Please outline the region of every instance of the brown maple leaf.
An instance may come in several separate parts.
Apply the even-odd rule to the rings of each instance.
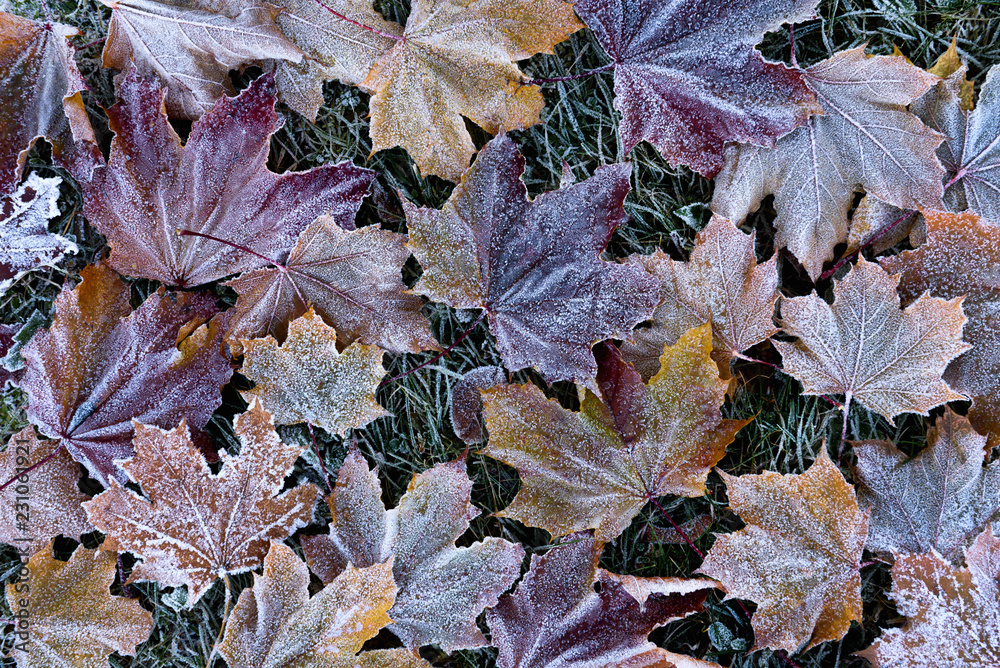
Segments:
[[[219,651],[231,668],[283,668],[292,666],[307,668],[430,668],[430,664],[413,651],[404,649],[382,649],[362,652],[362,646],[392,621],[387,613],[393,605],[396,593],[392,572],[392,560],[362,568],[350,565],[322,590],[309,599],[309,570],[291,549],[273,541],[267,554],[262,575],[254,575],[254,587],[243,590],[227,624]]]
[[[925,291],[942,298],[962,298],[962,308],[968,320],[964,330],[964,339],[972,344],[972,349],[951,363],[944,374],[945,380],[957,390],[969,394],[974,400],[968,416],[976,430],[988,435],[993,446],[1000,440],[1000,329],[997,325],[997,311],[1000,306],[1000,278],[995,270],[1000,259],[1000,228],[987,224],[972,213],[957,214],[926,212],[927,242],[915,250],[882,260],[882,265],[890,272],[901,272],[899,292],[905,304],[919,298]]]
[[[676,262],[659,249],[649,256],[633,255],[624,261],[639,266],[660,280],[661,303],[653,314],[651,326],[634,332],[635,343],[624,343],[621,354],[646,380],[660,371],[659,360],[665,345],[672,345],[690,328],[711,322],[713,335],[713,357],[718,363],[723,378],[730,378],[730,364],[734,356],[767,339],[778,330],[773,321],[778,281],[775,256],[762,265],[757,264],[754,246],[754,233],[748,236],[742,233],[730,221],[714,215],[708,226],[698,234],[688,262]]]
[[[130,290],[110,268],[102,264],[84,268],[81,283],[71,290],[65,287],[55,300],[55,317],[49,330],[39,330],[22,351],[26,364],[20,384],[28,396],[27,416],[45,436],[61,440],[72,456],[106,486],[110,477],[126,478],[113,461],[132,456],[133,418],[146,424],[171,425],[185,417],[199,443],[208,449],[208,441],[201,430],[221,402],[221,389],[233,372],[220,350],[224,324],[216,315],[215,298],[209,293],[154,293],[133,313],[129,306]]]
[[[993,521],[1000,530],[1000,461],[985,465],[988,452],[985,437],[976,433],[967,419],[947,409],[927,434],[928,447],[911,458],[887,441],[865,441],[853,444],[857,459],[855,477],[859,484],[858,497],[862,507],[871,510],[871,521],[866,548],[881,555],[928,552],[932,549],[955,562],[960,550]]]
[[[58,561],[52,557],[52,542],[27,562],[28,578],[7,584],[7,602],[13,612],[25,611],[26,619],[18,622],[12,654],[19,668],[51,668],[57,666],[80,668],[105,668],[111,653],[134,656],[138,645],[147,639],[153,627],[152,615],[141,607],[138,601],[112,596],[109,589],[116,577],[116,557],[106,552],[77,547],[68,561]]]
[[[0,197],[13,191],[20,178],[29,152],[38,138],[44,138],[52,145],[54,162],[65,167],[80,181],[88,181],[92,169],[103,161],[80,93],[88,87],[75,64],[74,51],[67,38],[81,33],[74,27],[51,22],[40,23],[0,11],[0,99],[5,100],[0,110]]]
[[[773,472],[735,477],[720,472],[726,484],[731,507],[748,526],[732,534],[719,535],[698,572],[720,580],[730,598],[750,599],[759,605],[751,620],[756,637],[754,650],[766,647],[794,652],[804,643],[808,649],[822,642],[843,638],[853,621],[862,621],[862,608],[859,567],[868,527],[868,515],[859,511],[854,491],[826,454],[825,445],[815,462],[804,474],[783,476]]]
[[[371,226],[356,230],[343,229],[331,216],[321,216],[301,233],[287,260],[282,264],[245,273],[228,283],[239,295],[226,337],[237,355],[243,346],[237,340],[269,335],[284,340],[288,322],[302,315],[309,306],[337,331],[340,341],[345,345],[357,340],[397,353],[412,352],[440,348],[429,330],[429,322],[419,314],[425,300],[407,290],[401,279],[401,269],[409,254],[405,236]]]
[[[949,362],[970,347],[962,341],[962,328],[965,322],[960,297],[947,301],[924,294],[902,310],[896,289],[901,277],[889,274],[878,265],[860,258],[845,277],[834,285],[834,302],[832,307],[816,294],[781,300],[781,328],[799,339],[795,343],[773,342],[783,358],[783,370],[803,383],[805,395],[845,395],[845,412],[853,399],[890,420],[902,412],[926,413],[930,408],[966,397],[952,390],[941,377]]]
[[[302,60],[304,53],[286,38],[274,22],[280,9],[271,3],[255,0],[219,0],[212,2],[197,0],[100,0],[103,4],[113,9],[103,52],[103,67],[126,72],[134,65],[144,74],[153,74],[161,79],[168,90],[166,104],[171,115],[194,119],[209,111],[220,97],[236,93],[228,75],[230,70],[272,59]]]
[[[302,546],[311,570],[328,585],[350,566],[366,567],[392,560],[392,571],[398,588],[395,603],[389,613],[393,621],[389,628],[411,649],[434,643],[449,653],[457,649],[482,647],[488,644],[474,622],[480,611],[497,603],[497,597],[517,580],[524,551],[520,545],[492,536],[466,547],[455,547],[455,542],[468,530],[470,521],[481,513],[471,503],[472,482],[467,475],[464,459],[438,465],[414,477],[395,510],[385,511],[377,470],[370,470],[358,449],[352,448],[339,472],[335,489],[327,500],[332,514],[329,535],[302,537]]]
[[[611,338],[628,338],[634,325],[650,316],[659,299],[657,281],[639,268],[607,262],[600,258],[614,230],[628,219],[622,205],[629,188],[629,164],[602,167],[588,180],[528,199],[522,176],[526,162],[512,141],[503,133],[486,144],[441,211],[416,207],[405,201],[410,246],[425,272],[413,290],[458,309],[483,309],[505,365],[510,372],[533,366],[549,381],[574,380],[592,387],[596,366],[591,349],[595,343]]]
[[[24,183],[11,196],[4,198],[0,204],[0,296],[22,276],[38,267],[54,265],[68,253],[76,254],[78,250],[76,244],[62,236],[48,232],[48,221],[59,215],[58,198],[61,178],[42,178],[33,172]]]
[[[108,111],[111,128],[115,133],[108,164],[95,171],[93,180],[84,186],[86,217],[110,240],[110,265],[124,275],[147,278],[182,287],[194,286],[267,265],[271,258],[280,259],[292,246],[295,239],[318,215],[330,213],[342,227],[353,229],[357,210],[375,174],[346,162],[278,175],[268,170],[269,138],[283,123],[274,110],[276,100],[273,77],[267,74],[251,83],[237,98],[220,98],[210,112],[193,124],[184,146],[167,119],[163,104],[164,92],[153,79],[139,77],[134,68],[117,82],[118,103]],[[178,229],[198,234],[178,237]]]
[[[113,552],[129,551],[142,558],[127,582],[154,580],[165,586],[188,585],[188,607],[193,606],[219,577],[244,572],[261,565],[271,540],[281,540],[311,521],[318,489],[310,484],[299,485],[279,494],[285,479],[303,448],[282,443],[275,432],[272,417],[255,401],[246,412],[236,418],[234,426],[242,447],[237,457],[221,453],[222,469],[213,475],[204,458],[191,441],[184,421],[175,429],[165,430],[136,423],[135,457],[118,463],[142,489],[145,498],[111,479],[108,489],[83,505],[92,523],[107,535],[101,549]]]
[[[22,548],[33,554],[44,548],[52,538],[61,535],[76,539],[82,534],[94,530],[81,506],[89,497],[79,490],[80,469],[65,449],[59,447],[59,441],[38,439],[33,427],[29,426],[11,436],[5,450],[0,453],[0,481],[18,479],[0,492],[0,542]],[[36,473],[24,474],[25,469],[44,461],[44,468]]]
[[[372,152],[401,145],[412,156],[423,176],[433,174],[457,182],[476,150],[465,124],[466,117],[490,133],[524,128],[539,122],[543,101],[539,86],[520,83],[526,79],[514,63],[538,53],[551,53],[554,46],[583,26],[574,15],[571,4],[560,0],[472,0],[460,3],[443,0],[415,0],[405,27],[383,20],[365,0],[332,0],[320,6],[309,0],[277,0],[286,12],[278,20],[285,33],[312,57],[301,66],[279,64],[278,79],[290,94],[289,105],[314,119],[324,79],[337,78],[372,93],[371,112]]]
[[[517,468],[522,485],[513,502],[498,515],[515,518],[527,525],[541,527],[557,536],[584,529],[596,529],[596,539],[606,543],[620,534],[651,498],[672,494],[693,497],[703,495],[708,471],[723,457],[727,445],[746,422],[722,419],[721,410],[728,384],[721,379],[711,353],[711,328],[707,323],[686,333],[674,346],[664,348],[660,372],[645,385],[636,371],[622,360],[615,346],[605,343],[595,349],[600,359],[597,381],[604,401],[586,389],[579,414],[562,408],[533,385],[502,385],[483,391],[484,417],[491,438],[482,453]]]
[[[870,661],[874,668],[957,668],[1000,665],[1000,541],[988,530],[981,533],[965,552],[966,569],[952,565],[935,552],[899,556],[892,569],[892,596],[898,611],[908,618],[904,627],[886,630],[873,645],[859,654]]]
[[[642,578],[614,575],[597,567],[602,544],[586,533],[572,534],[542,555],[532,555],[530,570],[513,593],[504,595],[497,606],[487,611],[487,622],[498,651],[497,668],[521,668],[566,665],[569,656],[575,664],[596,666],[712,666],[663,650],[648,640],[649,633],[664,624],[699,611],[715,583],[704,579]]]
[[[242,341],[245,354],[242,374],[256,383],[255,387],[241,393],[249,401],[257,397],[274,416],[275,423],[283,425],[307,422],[320,427],[332,434],[346,435],[349,430],[359,428],[379,417],[390,415],[375,399],[374,392],[386,372],[381,363],[383,352],[380,348],[355,342],[339,353],[337,346],[337,333],[310,308],[303,316],[290,323],[285,343],[281,346],[271,337]]]
[[[855,192],[863,189],[886,203],[907,209],[935,208],[941,199],[943,169],[934,152],[944,137],[922,123],[905,108],[937,82],[938,78],[906,62],[904,57],[870,56],[861,48],[841,52],[805,70],[806,83],[814,90],[825,113],[811,117],[808,123],[778,140],[774,149],[734,143],[726,148],[726,162],[717,179],[712,210],[734,221],[742,221],[770,194],[774,194],[777,213],[775,244],[789,249],[814,279],[820,275],[824,261],[831,259],[835,245],[848,240],[848,214]]]

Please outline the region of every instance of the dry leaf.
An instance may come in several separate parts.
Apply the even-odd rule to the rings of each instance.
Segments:
[[[848,239],[847,215],[856,192],[863,189],[886,203],[906,209],[935,208],[941,199],[943,170],[934,152],[944,137],[922,124],[906,107],[936,83],[938,78],[907,63],[903,57],[865,55],[863,47],[839,53],[805,70],[806,81],[816,93],[824,112],[778,141],[774,149],[734,144],[726,148],[726,165],[718,176],[712,210],[733,221],[742,221],[771,193],[777,211],[775,244],[789,249],[814,279],[820,275],[824,262],[832,258],[835,245]]]
[[[370,470],[360,452],[353,447],[339,472],[335,489],[327,501],[332,515],[329,535],[302,537],[302,546],[311,569],[328,585],[350,566],[365,567],[392,560],[392,570],[398,590],[395,604],[388,613],[394,622],[387,627],[412,649],[435,643],[447,652],[489,645],[474,621],[483,610],[496,604],[498,596],[512,585],[519,575],[524,552],[521,546],[493,536],[459,549],[454,543],[468,530],[470,521],[481,513],[471,503],[472,482],[467,475],[464,459],[438,465],[414,477],[395,510],[385,511],[377,470]]]
[[[430,668],[430,664],[413,652],[403,649],[386,649],[361,652],[362,646],[391,621],[387,612],[393,605],[396,589],[392,575],[392,561],[361,568],[350,566],[313,598],[308,597],[309,574],[305,564],[286,546],[274,541],[267,554],[262,575],[254,575],[254,588],[244,589],[229,619],[219,651],[231,668]]]
[[[776,139],[806,122],[810,114],[823,112],[799,70],[765,60],[754,48],[767,32],[778,29],[783,23],[795,23],[813,18],[818,0],[686,0],[666,2],[644,2],[640,0],[577,0],[574,7],[614,63],[615,108],[623,114],[619,129],[625,154],[642,140],[648,140],[673,164],[686,164],[710,179],[723,167],[723,143],[736,140],[773,147]]]
[[[101,549],[116,552],[128,551],[142,558],[127,582],[154,580],[164,586],[188,586],[188,608],[195,604],[219,576],[244,572],[261,565],[271,540],[281,540],[311,521],[318,488],[307,483],[278,494],[302,448],[281,443],[275,431],[272,417],[255,401],[245,414],[237,416],[234,426],[242,447],[238,456],[221,453],[222,469],[213,475],[202,455],[192,443],[184,422],[174,429],[165,430],[136,423],[135,457],[119,462],[131,480],[141,486],[145,499],[112,479],[108,489],[84,505],[92,523],[107,535]]]
[[[255,387],[241,393],[249,401],[256,397],[273,413],[275,422],[282,425],[308,422],[334,434],[346,435],[349,430],[359,428],[379,417],[392,415],[377,403],[374,393],[386,372],[381,363],[383,351],[376,347],[354,342],[342,352],[338,352],[336,331],[330,327],[310,308],[303,316],[290,323],[286,340],[280,347],[273,337],[241,341],[245,352],[244,365],[241,372],[256,383]]]
[[[214,296],[209,293],[154,293],[133,313],[129,306],[129,289],[112,270],[102,264],[85,267],[80,284],[73,289],[64,288],[55,301],[55,317],[49,330],[39,331],[21,351],[27,364],[20,385],[28,396],[27,416],[46,437],[61,439],[71,455],[105,486],[111,476],[125,481],[125,475],[112,461],[132,456],[133,418],[145,424],[172,425],[185,418],[198,442],[208,448],[208,440],[201,430],[221,402],[220,388],[228,381],[233,371],[220,351],[224,324],[219,317],[200,325],[217,313]]]
[[[996,270],[1000,257],[1000,229],[980,220],[974,213],[956,214],[926,212],[927,242],[916,250],[881,260],[883,265],[889,272],[902,272],[899,291],[904,303],[919,300],[925,291],[937,297],[956,299],[962,298],[962,308],[968,320],[964,330],[964,339],[972,344],[972,349],[951,363],[944,375],[945,380],[956,390],[969,394],[974,400],[968,416],[976,430],[989,436],[991,444],[996,444],[1000,438],[1000,329],[997,325],[997,311],[1000,306],[1000,279]]]
[[[167,108],[172,116],[196,119],[210,110],[219,98],[235,92],[228,76],[229,70],[270,59],[300,62],[304,53],[285,37],[274,21],[280,10],[274,4],[255,0],[102,0],[102,4],[114,8],[103,53],[103,66],[126,72],[134,65],[144,74],[156,75],[167,87]]]
[[[50,544],[34,555],[26,565],[31,577],[24,582],[7,584],[7,603],[16,614],[23,610],[29,616],[22,636],[15,630],[12,654],[19,668],[107,668],[109,656],[116,652],[121,655],[134,656],[138,645],[147,639],[153,627],[152,615],[141,607],[138,601],[111,596],[109,589],[116,576],[116,557],[106,552],[78,547],[67,562],[54,560]]]
[[[517,468],[522,485],[513,502],[498,515],[516,519],[527,525],[541,527],[556,536],[593,528],[599,541],[608,542],[620,534],[651,498],[672,494],[693,497],[703,495],[708,471],[724,456],[726,447],[745,422],[722,419],[721,411],[727,383],[719,378],[718,368],[711,358],[711,328],[707,323],[686,333],[674,346],[664,348],[660,372],[646,385],[610,343],[596,347],[600,362],[597,380],[604,402],[586,389],[579,414],[562,408],[533,385],[504,385],[483,391],[484,415],[491,438],[482,453]]]
[[[60,214],[58,204],[60,178],[42,178],[33,172],[24,183],[10,196],[3,199],[0,209],[0,296],[22,276],[38,267],[54,265],[68,253],[76,254],[79,250],[75,243],[61,236],[48,232],[48,221]]]
[[[519,668],[574,665],[589,666],[672,666],[706,666],[712,664],[682,663],[689,658],[667,652],[646,639],[650,632],[667,623],[699,611],[715,583],[704,579],[654,578],[625,578],[597,568],[602,544],[586,533],[573,534],[540,556],[532,555],[531,568],[513,593],[504,595],[497,606],[487,611],[487,621],[498,652],[497,668]]]
[[[109,240],[112,250],[109,264],[122,274],[143,277],[182,287],[195,286],[266,265],[269,258],[280,259],[292,246],[296,237],[319,215],[331,212],[341,226],[353,229],[355,214],[375,174],[347,163],[324,165],[305,172],[270,173],[266,165],[270,149],[269,138],[282,124],[274,109],[276,99],[273,78],[269,74],[256,80],[236,98],[221,98],[212,110],[193,125],[185,146],[170,124],[163,108],[163,92],[153,79],[140,78],[133,69],[118,84],[119,102],[107,112],[115,134],[108,165],[97,170],[91,183],[84,187],[86,216]],[[177,236],[178,229],[209,234],[233,245],[197,236]]]
[[[965,553],[966,568],[956,568],[936,553],[900,556],[892,569],[892,596],[898,611],[908,618],[905,627],[889,629],[870,647],[859,654],[870,661],[874,668],[959,668],[1000,665],[1000,540],[984,530]]]
[[[622,345],[622,355],[646,380],[660,371],[659,359],[665,345],[672,345],[690,328],[711,322],[713,335],[713,358],[718,364],[723,378],[730,378],[730,364],[734,356],[767,339],[778,330],[773,321],[778,279],[775,256],[762,265],[757,264],[754,246],[754,234],[746,236],[729,221],[714,215],[708,226],[698,234],[688,262],[676,262],[659,249],[649,256],[632,255],[625,262],[640,266],[659,279],[662,302],[653,314],[651,326],[634,332],[635,343]]]
[[[0,197],[11,193],[20,179],[29,151],[38,138],[45,138],[52,146],[54,161],[69,170],[78,181],[88,181],[92,169],[103,161],[80,94],[87,86],[75,64],[73,48],[69,44],[68,37],[80,34],[76,28],[52,22],[40,23],[0,11],[0,98],[5,102],[0,109]]]
[[[871,521],[866,548],[884,556],[899,553],[925,553],[934,550],[953,562],[960,556],[959,548],[963,548],[993,520],[1000,530],[1000,461],[984,466],[987,454],[985,437],[976,433],[967,419],[947,409],[927,434],[928,446],[911,459],[888,441],[866,441],[854,444],[857,461],[855,476],[859,484],[858,497],[862,507],[871,511]]]
[[[0,481],[17,480],[0,492],[0,542],[18,547],[19,553],[31,555],[46,547],[51,538],[61,535],[76,539],[82,534],[94,530],[81,506],[89,498],[79,490],[80,468],[64,448],[56,452],[59,441],[38,439],[33,427],[29,426],[11,436],[6,448],[0,455]],[[51,456],[40,469],[23,476],[23,471]]]
[[[345,229],[331,216],[321,216],[301,233],[287,260],[279,266],[247,272],[228,283],[239,295],[226,337],[237,354],[241,349],[238,339],[262,337],[266,334],[283,341],[287,330],[287,323],[305,313],[309,305],[336,330],[343,345],[358,340],[398,353],[440,348],[429,330],[429,322],[419,314],[425,300],[407,290],[401,279],[401,269],[409,254],[405,236],[371,226],[359,230]]]
[[[752,651],[763,648],[782,649],[792,653],[805,644],[806,650],[828,640],[838,640],[846,634],[852,621],[862,620],[862,609],[859,564],[866,537],[869,516],[859,511],[854,491],[828,457],[824,448],[814,463],[804,474],[783,476],[773,472],[735,477],[723,474],[732,508],[748,526],[734,533],[719,536],[697,572],[718,579],[727,591],[727,598],[751,599],[759,605],[752,619],[756,640]]]
[[[573,380],[592,386],[597,367],[590,347],[608,338],[627,338],[635,325],[648,317],[659,300],[656,280],[638,268],[603,261],[600,257],[614,230],[628,219],[622,205],[629,188],[629,164],[601,167],[586,181],[529,199],[522,178],[525,162],[512,141],[502,134],[485,146],[441,211],[416,207],[405,201],[410,247],[425,271],[413,290],[458,309],[484,309],[505,366],[511,371],[535,366],[548,381]]]
[[[966,397],[951,389],[941,378],[947,364],[970,347],[962,341],[962,328],[965,322],[960,297],[947,301],[924,294],[902,311],[896,290],[900,278],[861,258],[845,277],[834,284],[834,302],[832,307],[816,294],[781,300],[781,327],[787,333],[800,339],[793,343],[773,342],[783,358],[783,370],[802,382],[804,395],[845,395],[845,406],[855,399],[868,409],[879,413],[889,420],[903,412],[914,412],[926,415],[929,408]]]
[[[501,366],[486,366],[477,368],[464,374],[460,380],[452,386],[450,397],[450,417],[455,434],[466,444],[482,443],[487,440],[487,434],[482,414],[482,406],[481,391],[507,382],[507,375]]]
[[[334,0],[319,7],[308,0],[277,0],[286,10],[279,23],[289,36],[313,58],[302,66],[280,65],[278,75],[290,105],[313,120],[320,102],[322,81],[335,77],[370,92],[372,152],[402,145],[417,164],[422,176],[433,174],[457,182],[476,150],[465,124],[466,117],[490,133],[525,128],[538,122],[543,102],[539,86],[520,84],[525,78],[514,63],[538,53],[551,53],[554,46],[582,27],[568,2],[561,0],[414,0],[405,28],[384,20],[364,0]],[[331,9],[374,30],[363,29],[334,14]]]

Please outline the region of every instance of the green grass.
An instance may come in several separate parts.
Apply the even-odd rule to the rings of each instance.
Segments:
[[[610,72],[599,76],[546,86],[543,124],[511,134],[529,161],[525,181],[532,196],[559,186],[564,160],[579,181],[591,175],[598,166],[626,159],[633,163],[633,190],[626,205],[633,220],[614,235],[609,254],[618,257],[661,248],[676,258],[684,257],[708,217],[713,184],[688,170],[670,167],[652,147],[642,143],[627,157],[620,151]],[[865,2],[824,0],[817,20],[794,28],[798,64],[808,66],[838,51],[868,42],[870,53],[889,54],[896,45],[918,65],[927,68],[955,37],[975,79],[1000,60],[1000,3],[976,0],[872,0]],[[459,456],[466,446],[454,436],[448,414],[449,390],[465,371],[501,360],[484,323],[448,356],[378,391],[378,399],[392,414],[353,434],[368,462],[378,465],[388,500],[396,503],[414,474]],[[401,149],[382,151],[369,160],[368,96],[351,87],[331,82],[325,89],[326,102],[315,124],[285,109],[286,125],[273,137],[270,167],[276,171],[299,170],[332,161],[348,160],[379,171],[379,196],[365,203],[358,222],[406,231],[394,193],[398,191],[420,206],[441,207],[452,186],[436,178],[420,179],[413,163]],[[735,475],[764,471],[802,473],[825,444],[836,454],[842,422],[840,410],[819,398],[802,396],[797,381],[757,365],[740,364],[735,369],[743,380],[724,410],[729,418],[756,418],[737,438],[719,468]],[[182,597],[151,582],[132,586],[142,604],[154,614],[155,628],[136,658],[113,656],[111,665],[125,667],[204,666],[221,623],[224,593],[219,583],[191,610],[184,609]],[[768,652],[746,653],[753,641],[752,629],[739,608],[716,597],[705,611],[656,631],[652,639],[669,648],[736,667],[787,667],[790,663]],[[53,299],[66,280],[74,284],[82,268],[106,252],[104,242],[82,216],[80,191],[67,181],[60,204],[63,212],[51,228],[78,241],[82,252],[57,268],[31,273],[0,299],[0,321],[23,322],[36,310],[51,318]],[[656,537],[671,524],[650,504],[621,537],[605,548],[601,565],[619,573],[688,577],[701,561],[689,546],[662,542]],[[468,458],[474,502],[484,511],[460,542],[467,544],[491,534],[520,542],[529,553],[543,551],[550,541],[547,534],[492,515],[511,501],[520,484],[514,470],[473,452]],[[852,653],[867,646],[885,625],[900,623],[888,597],[889,569],[881,564],[863,569],[865,620],[838,643],[827,643],[793,658],[803,668],[864,666]],[[712,473],[708,494],[698,499],[663,498],[662,505],[677,523],[709,514],[711,529],[694,542],[702,552],[712,545],[711,531],[726,532],[741,526],[728,507],[722,481]],[[603,65],[607,58],[593,37],[584,30],[557,47],[555,56],[536,56],[522,65],[530,77],[545,78],[577,73]],[[907,415],[894,426],[856,406],[847,429],[851,438],[891,438],[905,448],[920,448],[927,419]],[[110,137],[99,106],[113,103],[112,73],[100,69],[100,43],[79,51],[79,66],[93,89],[86,98],[99,139],[106,149]],[[105,35],[111,11],[94,0],[49,2],[52,17],[81,29],[78,45],[91,44]],[[470,325],[476,314],[428,304],[425,311],[439,342],[450,344]],[[26,424],[23,393],[9,388],[0,395],[0,436],[4,438]],[[231,387],[209,429],[222,447],[235,447],[230,418],[246,406]],[[449,656],[429,647],[422,652],[437,665],[470,668],[491,666],[496,653],[491,649],[457,652]],[[326,469],[334,473],[345,456],[348,442],[316,432]],[[767,35],[761,49],[768,58],[790,62],[789,33],[784,30]],[[786,295],[806,294],[810,289],[786,254],[779,255]],[[771,221],[766,212],[751,216],[762,259],[774,253]],[[298,461],[292,479],[324,484],[318,460],[311,451]],[[415,367],[432,355],[386,356],[391,376]],[[27,170],[55,175],[46,146],[40,145],[30,155]],[[382,0],[376,4],[386,16],[402,22],[409,10],[405,2]],[[9,580],[17,562],[11,549],[0,551],[0,575]],[[575,402],[575,389],[562,382],[549,391],[570,408]],[[302,427],[280,428],[285,441],[309,444],[309,433]],[[14,2],[17,13],[43,19],[46,13],[33,2]],[[248,574],[233,579],[234,595],[253,582]],[[775,351],[763,346],[749,354],[777,362]],[[419,267],[412,260],[404,272],[410,284],[418,278]],[[541,382],[532,372],[514,373],[514,382]],[[135,303],[154,287],[143,281],[135,289]],[[57,548],[68,555],[75,543],[61,540]],[[85,546],[96,547],[99,535],[84,536]],[[474,137],[480,147],[490,138],[476,129]],[[0,616],[10,614],[3,603]]]

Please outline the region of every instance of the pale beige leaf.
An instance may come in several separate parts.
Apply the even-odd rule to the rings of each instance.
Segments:
[[[391,621],[387,613],[395,599],[396,587],[393,581],[391,560],[364,568],[349,567],[310,600],[308,593],[309,575],[305,564],[287,546],[272,542],[265,561],[263,575],[254,575],[254,587],[243,591],[227,625],[219,651],[232,668],[429,668],[429,664],[410,650],[396,649],[361,652],[362,646]]]
[[[735,477],[723,474],[732,508],[748,526],[732,534],[720,535],[697,572],[718,579],[727,591],[727,597],[753,600],[758,606],[752,620],[756,639],[754,649],[769,648],[794,652],[804,645],[808,649],[822,642],[843,638],[853,621],[861,622],[862,608],[859,566],[868,526],[868,516],[859,511],[854,491],[824,451],[804,474],[783,476],[773,472]]]
[[[399,590],[390,614],[394,622],[388,628],[412,649],[435,643],[447,652],[488,645],[475,623],[477,615],[497,603],[497,597],[517,580],[524,552],[521,546],[493,536],[464,548],[454,544],[468,530],[470,522],[481,512],[471,504],[472,483],[467,474],[464,459],[438,465],[414,477],[397,507],[387,512],[381,502],[382,493],[376,471],[370,470],[357,448],[352,448],[339,472],[336,487],[328,501],[332,516],[329,535],[302,537],[303,549],[311,569],[326,583],[332,582],[350,565],[365,567],[392,559],[394,577]]]
[[[20,668],[107,668],[110,654],[135,655],[137,645],[145,641],[153,628],[152,615],[141,607],[138,601],[111,596],[109,589],[116,576],[116,560],[114,554],[78,547],[67,562],[58,561],[52,557],[52,543],[34,555],[27,564],[29,576],[23,583],[13,582],[7,585],[7,603],[16,616],[25,615],[27,624],[22,636],[15,631],[12,655]]]
[[[624,342],[621,355],[647,380],[660,370],[659,359],[665,345],[672,345],[690,328],[711,322],[713,335],[713,357],[719,365],[722,378],[728,378],[730,363],[734,356],[765,340],[778,331],[773,322],[774,305],[777,299],[777,281],[776,256],[761,265],[757,264],[754,246],[754,233],[748,236],[739,231],[731,222],[714,215],[708,226],[698,234],[688,262],[676,262],[660,250],[649,256],[633,255],[626,259],[626,263],[640,266],[661,281],[660,291],[662,302],[653,314],[651,327],[634,331],[635,344]]]
[[[970,668],[1000,665],[1000,541],[987,530],[980,534],[965,554],[966,568],[955,567],[935,552],[899,556],[892,570],[892,597],[899,612],[907,617],[905,627],[886,630],[872,646],[860,653],[872,663],[873,668]]]
[[[136,423],[135,457],[120,463],[131,479],[141,486],[146,499],[112,479],[109,489],[84,505],[92,523],[108,535],[101,548],[108,551],[129,551],[142,558],[127,582],[153,580],[167,586],[188,585],[188,607],[195,604],[219,576],[252,570],[262,563],[270,541],[283,539],[311,521],[318,489],[308,483],[280,493],[285,479],[303,448],[282,443],[274,430],[273,418],[255,401],[246,412],[235,419],[235,429],[242,446],[238,456],[221,453],[222,469],[214,475],[198,449],[191,444],[185,424],[169,431]]]
[[[221,96],[236,94],[228,76],[229,71],[250,64],[259,64],[268,59],[302,61],[303,52],[285,37],[275,23],[279,8],[261,0],[100,0],[113,11],[103,54],[103,67],[126,71],[134,64],[142,74],[153,73],[167,86],[166,106],[171,115],[194,119],[209,111]]]
[[[834,302],[832,307],[816,294],[781,300],[781,327],[786,333],[799,338],[795,343],[774,342],[783,359],[783,370],[802,382],[805,395],[844,395],[846,405],[853,399],[890,420],[902,412],[926,413],[930,408],[965,397],[951,389],[941,378],[949,362],[971,347],[962,341],[962,329],[966,320],[961,307],[961,296],[948,301],[924,294],[903,310],[896,291],[900,278],[861,258],[843,279],[834,284]]]
[[[77,484],[81,476],[80,467],[70,456],[65,448],[57,450],[60,440],[38,440],[33,427],[29,426],[11,437],[5,450],[0,453],[0,482],[18,477],[17,481],[6,487],[0,494],[0,541],[17,547],[31,555],[44,548],[52,538],[61,535],[76,539],[82,534],[94,530],[81,505],[90,498],[81,492]],[[23,473],[26,469],[51,456],[40,470]]]
[[[282,425],[308,422],[334,434],[344,435],[352,429],[359,428],[378,417],[391,415],[375,401],[374,392],[385,373],[381,363],[383,351],[374,346],[354,342],[342,352],[338,352],[336,331],[330,327],[310,308],[303,316],[290,323],[286,340],[281,346],[270,336],[260,339],[242,340],[245,356],[242,373],[255,382],[255,387],[242,393],[248,401],[257,398],[273,413],[275,422]]]
[[[726,163],[717,179],[712,208],[716,213],[740,222],[770,194],[774,194],[777,213],[775,245],[787,247],[815,279],[821,273],[824,262],[832,258],[835,245],[848,240],[848,214],[855,192],[863,190],[894,206],[911,209],[936,207],[941,199],[944,170],[934,152],[944,137],[926,126],[905,108],[937,82],[938,78],[906,62],[904,57],[868,56],[861,47],[841,52],[805,70],[806,80],[825,111],[781,139],[773,150],[740,143],[727,146]]]

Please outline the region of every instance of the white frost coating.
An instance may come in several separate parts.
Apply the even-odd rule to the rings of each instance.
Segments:
[[[879,553],[924,553],[934,549],[955,563],[961,556],[960,548],[964,547],[987,526],[1000,509],[1000,461],[984,466],[986,455],[986,438],[976,433],[967,419],[947,410],[928,435],[929,446],[911,459],[886,441],[867,441],[854,445],[858,460],[855,472],[859,484],[858,496],[861,506],[872,510],[871,523],[866,548]],[[1000,520],[993,524],[1000,530]]]
[[[878,668],[968,668],[1000,665],[1000,596],[997,579],[1000,574],[1000,541],[988,531],[982,533],[965,553],[968,568],[957,568],[947,562],[934,550],[928,554],[900,556],[892,570],[893,581],[892,596],[900,613],[909,617],[903,629],[891,629],[885,632],[874,645],[861,653]]]
[[[30,271],[41,266],[52,266],[66,255],[78,253],[78,246],[62,236],[48,233],[48,221],[60,214],[58,204],[60,177],[42,178],[33,172],[14,194],[3,200],[0,212],[0,295],[7,291],[15,281]]]
[[[807,81],[818,97],[825,114],[812,117],[808,123],[779,140],[774,150],[735,143],[726,148],[726,163],[717,180],[712,210],[736,222],[742,221],[769,194],[775,194],[777,244],[788,247],[815,280],[825,261],[832,258],[835,245],[848,239],[847,215],[854,193],[862,189],[895,206],[909,209],[936,208],[941,197],[944,171],[934,153],[944,137],[923,124],[905,108],[938,81],[937,77],[906,63],[902,57],[866,56],[862,48],[841,52],[807,70]]]

